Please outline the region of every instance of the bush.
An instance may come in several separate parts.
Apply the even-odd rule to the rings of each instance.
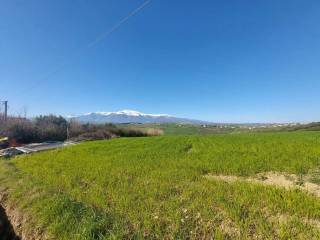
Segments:
[[[63,141],[67,139],[67,131],[68,123],[64,118],[60,116],[59,117],[52,115],[48,115],[50,116],[40,116],[35,119],[35,124],[37,135],[38,142],[39,141]]]
[[[115,137],[142,137],[152,135],[156,135],[138,130],[121,128],[113,124],[83,124],[73,121],[69,122],[61,116],[48,115],[46,116],[39,116],[32,120],[20,118],[11,118],[6,122],[0,124],[0,135],[7,136],[12,140],[14,140],[18,143],[44,142],[45,141],[65,141],[67,138],[78,141],[89,140],[94,140],[109,139]]]
[[[119,135],[121,137],[139,137],[148,136],[147,133],[142,132],[142,131],[130,129],[117,129],[113,132]]]
[[[54,141],[63,141],[67,139],[67,127],[68,123],[63,117],[59,116],[50,115],[48,116],[38,116],[35,120],[31,120],[20,118],[10,118],[6,123],[2,123],[1,128],[0,134],[9,137],[9,139],[14,139],[18,143],[29,143],[33,142]]]
[[[139,137],[148,136],[148,134],[138,130],[125,129],[117,127],[116,125],[108,123],[109,124],[79,124],[81,123],[71,121],[69,125],[70,133],[70,137],[71,139],[76,141],[83,140],[92,140],[109,139],[115,137]]]
[[[31,122],[26,120],[23,120],[19,121],[15,121],[7,124],[6,135],[7,137],[8,135],[9,139],[15,139],[16,142],[21,143],[28,143],[33,142],[37,140],[37,134],[36,130]]]
[[[73,140],[78,141],[98,140],[110,139],[116,137],[118,137],[117,136],[110,132],[105,130],[98,130],[94,132],[89,132],[83,133],[73,139]]]

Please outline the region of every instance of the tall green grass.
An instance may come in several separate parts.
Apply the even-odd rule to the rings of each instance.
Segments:
[[[0,183],[11,190],[11,200],[17,202],[21,209],[32,214],[37,225],[44,227],[49,235],[56,239],[139,239],[143,238],[156,239],[197,239],[202,238],[229,239],[320,239],[319,229],[308,220],[320,221],[320,202],[318,198],[298,190],[287,190],[241,182],[229,183],[210,180],[204,177],[207,173],[249,176],[260,172],[275,171],[304,174],[319,168],[320,160],[320,134],[316,132],[297,133],[217,135],[213,136],[171,136],[147,138],[124,138],[107,141],[88,142],[63,149],[18,157],[10,162],[0,162]]]

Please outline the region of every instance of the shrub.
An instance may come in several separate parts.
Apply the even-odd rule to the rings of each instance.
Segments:
[[[8,137],[14,140],[18,143],[29,143],[33,142],[54,141],[62,141],[66,140],[67,136],[67,121],[63,117],[59,116],[59,117],[51,115],[47,116],[38,116],[35,120],[31,120],[20,118],[10,118],[6,123],[2,123],[1,128],[0,134]]]
[[[113,124],[83,124],[72,121],[68,122],[67,120],[60,116],[49,115],[45,116],[41,115],[32,120],[21,118],[11,118],[5,123],[0,123],[0,135],[7,136],[12,140],[14,140],[18,143],[44,142],[45,141],[63,141],[69,138],[76,141],[109,139],[115,137],[140,137],[154,135],[139,130],[120,128]]]
[[[96,140],[100,140],[109,139],[116,137],[118,137],[117,136],[110,132],[105,130],[98,130],[94,132],[89,132],[83,133],[73,139],[73,140],[78,141]]]
[[[35,126],[37,134],[37,137],[38,141],[63,141],[67,139],[67,129],[68,123],[64,118],[60,116],[49,115],[47,116],[40,116],[35,119]]]
[[[16,142],[23,143],[28,143],[33,142],[37,140],[37,134],[36,130],[31,122],[26,120],[23,120],[19,121],[15,121],[7,124],[6,135],[7,137],[8,135],[9,139],[15,139]]]
[[[109,139],[115,137],[139,137],[148,136],[148,134],[138,130],[126,129],[120,128],[113,124],[108,123],[106,124],[79,124],[81,123],[71,121],[69,125],[70,133],[70,138],[77,141],[82,140],[92,140]]]

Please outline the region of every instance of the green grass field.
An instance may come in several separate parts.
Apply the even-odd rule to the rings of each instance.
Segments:
[[[266,125],[262,127],[261,125],[235,124],[211,124],[207,125],[191,124],[165,123],[159,123],[131,124],[119,124],[120,128],[136,129],[141,130],[146,132],[151,129],[159,129],[165,135],[205,135],[222,134],[226,134],[233,133],[231,134],[248,133],[256,133],[267,132],[271,133],[282,132],[307,131],[320,131],[320,125],[319,121],[314,123],[293,125],[294,126],[280,126]]]
[[[273,171],[306,175],[319,170],[320,164],[320,132],[297,132],[295,133],[272,133],[201,136],[170,136],[143,138],[123,138],[106,141],[89,142],[62,149],[17,157],[11,160],[0,160],[0,191],[7,191],[10,202],[30,217],[30,229],[42,228],[48,238],[55,239],[214,239],[320,239],[320,203],[319,198],[309,193],[294,189],[288,190],[280,188],[244,182],[236,182],[230,183],[206,178],[206,174],[217,174],[243,176],[252,176],[258,173]],[[318,183],[320,179],[315,176],[313,181]]]

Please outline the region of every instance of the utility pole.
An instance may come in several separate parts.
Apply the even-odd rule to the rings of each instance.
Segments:
[[[4,101],[4,121],[7,121],[7,117],[8,107],[8,101]]]
[[[67,132],[67,140],[69,140],[69,134],[70,136],[69,127],[69,122],[67,122],[67,130],[66,128]]]
[[[8,115],[7,117],[8,111],[8,101],[0,101],[0,104],[3,104],[4,106],[4,115],[3,120],[6,121],[7,121],[7,119]]]

